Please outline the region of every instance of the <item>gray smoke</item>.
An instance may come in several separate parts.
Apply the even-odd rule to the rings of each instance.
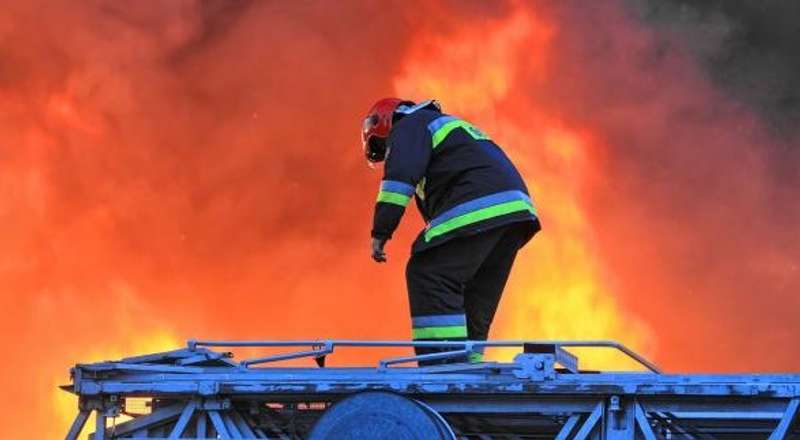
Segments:
[[[713,80],[732,96],[760,112],[769,122],[772,129],[781,136],[796,139],[800,117],[800,51],[796,48],[800,40],[800,1],[790,0],[628,0],[641,18],[690,51],[702,63]]]

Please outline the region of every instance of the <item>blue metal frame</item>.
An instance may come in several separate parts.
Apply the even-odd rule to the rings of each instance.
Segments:
[[[315,340],[307,341],[189,341],[188,348],[107,362],[76,365],[72,370],[73,384],[64,388],[80,396],[79,412],[66,438],[76,440],[91,411],[98,413],[93,439],[150,438],[303,438],[328,406],[352,394],[369,390],[394,392],[419,401],[445,421],[458,439],[542,438],[571,439],[764,439],[777,440],[800,439],[800,374],[663,374],[655,365],[620,344],[610,341],[484,341],[442,342]],[[387,347],[442,346],[453,350],[433,355],[396,357],[381,360],[377,366],[323,367],[325,357],[333,354],[336,347],[386,348]],[[567,350],[571,347],[615,348],[640,363],[647,371],[621,372],[581,372],[577,359]],[[455,363],[426,367],[401,366],[422,359],[455,359],[485,347],[516,347],[522,349],[512,362]],[[154,411],[105,430],[105,420],[123,413],[127,397],[151,397]],[[234,361],[230,353],[212,351],[208,347],[262,347],[296,349],[285,353]],[[278,365],[282,360],[315,359],[318,366],[292,368]]]

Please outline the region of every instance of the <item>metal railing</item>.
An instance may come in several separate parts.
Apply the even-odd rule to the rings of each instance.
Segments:
[[[663,373],[656,365],[622,344],[615,341],[605,340],[576,341],[570,340],[541,341],[531,340],[464,341],[390,341],[340,340],[312,340],[278,341],[265,340],[247,341],[189,340],[187,344],[190,351],[200,347],[256,348],[261,347],[279,348],[306,347],[311,349],[241,360],[241,365],[245,367],[260,364],[309,357],[319,359],[333,353],[336,347],[389,348],[415,348],[419,347],[432,348],[452,348],[452,351],[380,360],[380,367],[384,368],[392,364],[423,360],[455,358],[475,353],[484,348],[522,348],[526,345],[550,345],[560,348],[607,348],[617,350],[653,373],[659,374]]]

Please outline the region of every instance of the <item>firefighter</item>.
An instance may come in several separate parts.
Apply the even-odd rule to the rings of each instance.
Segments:
[[[412,246],[412,253],[406,268],[406,279],[410,305],[413,339],[417,341],[438,341],[485,340],[518,250],[527,243],[540,228],[536,210],[522,177],[500,147],[483,132],[465,120],[443,113],[439,104],[433,100],[417,103],[396,98],[386,98],[377,102],[368,113],[363,123],[362,140],[366,159],[372,164],[385,161],[383,178],[375,207],[371,242],[372,258],[377,262],[386,262],[385,243],[390,240],[412,196],[427,224]],[[469,354],[469,362],[482,361],[482,349]],[[417,354],[426,354],[443,349],[416,348]],[[424,361],[420,365],[464,360]]]

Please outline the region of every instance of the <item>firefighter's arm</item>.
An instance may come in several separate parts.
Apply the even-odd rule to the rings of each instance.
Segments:
[[[371,234],[372,238],[373,258],[377,261],[385,261],[385,253],[383,253],[383,244],[391,238],[401,219],[409,202],[413,198],[416,186],[425,174],[431,155],[430,135],[425,125],[413,120],[402,120],[398,125],[394,127],[386,143],[390,148],[384,168],[385,173],[379,190],[374,213],[373,226]]]

